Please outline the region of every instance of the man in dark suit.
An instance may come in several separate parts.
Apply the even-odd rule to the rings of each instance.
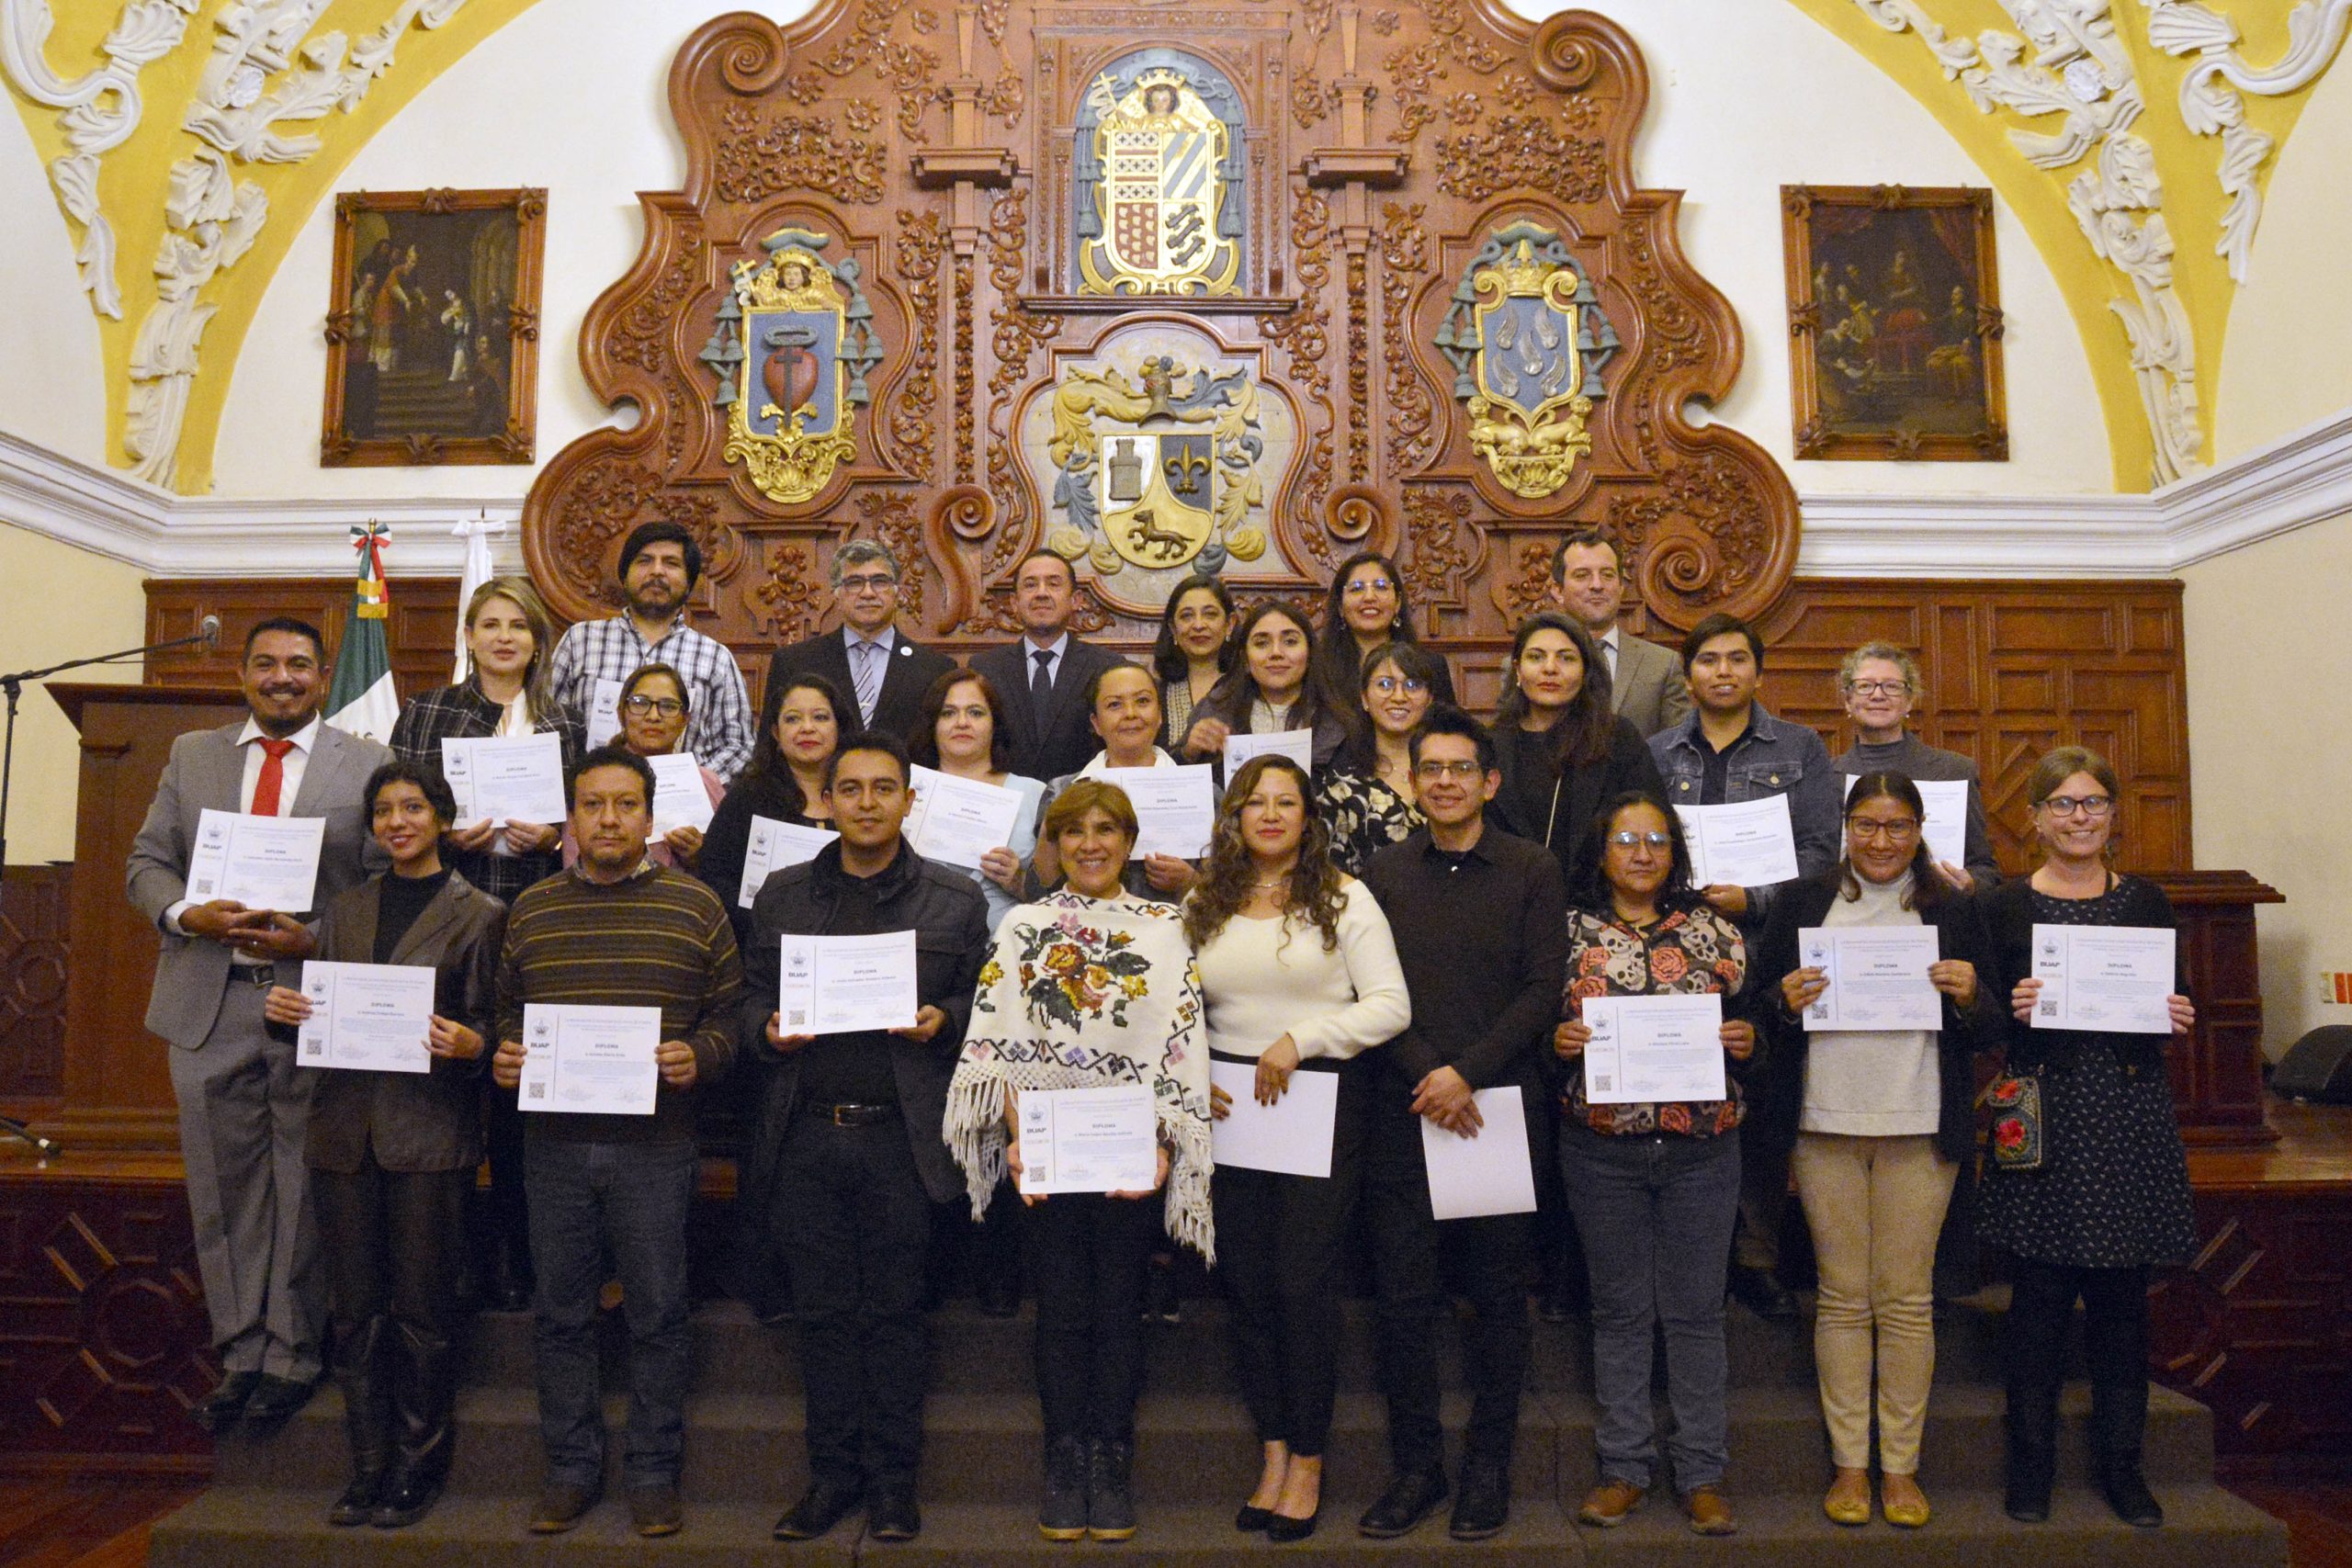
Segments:
[[[857,705],[859,723],[842,727],[886,731],[912,744],[923,696],[938,677],[955,667],[944,654],[919,647],[898,634],[894,623],[899,605],[900,569],[890,552],[879,544],[860,540],[843,544],[832,558],[831,580],[841,615],[841,626],[777,649],[771,659],[766,689],[772,693],[791,677],[811,673],[826,677]]]
[[[1559,606],[1580,621],[1600,647],[1612,676],[1612,707],[1646,739],[1678,723],[1693,709],[1690,690],[1676,653],[1624,631],[1619,625],[1624,585],[1621,557],[1613,539],[1599,529],[1580,529],[1566,536],[1554,552],[1552,566],[1553,596]]]
[[[330,675],[319,631],[302,621],[282,616],[260,622],[248,636],[239,674],[250,717],[242,722],[178,738],[126,865],[129,900],[161,931],[162,949],[145,1026],[168,1042],[199,1275],[225,1381],[193,1414],[208,1430],[282,1421],[302,1406],[320,1377],[324,1290],[304,1156],[317,1074],[297,1067],[293,1034],[267,1032],[262,1005],[271,984],[300,986],[300,961],[313,951],[312,917],[385,859],[368,837],[360,801],[367,778],[391,755],[381,744],[323,725],[319,713]],[[308,910],[257,910],[189,888],[190,864],[204,811],[324,818],[324,840]]]
[[[1074,569],[1069,559],[1042,548],[1024,557],[1016,569],[1014,604],[1024,635],[1012,645],[982,650],[968,662],[995,684],[1010,713],[1013,736],[1012,773],[1047,781],[1078,772],[1100,748],[1101,742],[1091,728],[1085,694],[1096,671],[1125,662],[1117,654],[1079,641],[1068,630],[1075,598]]]

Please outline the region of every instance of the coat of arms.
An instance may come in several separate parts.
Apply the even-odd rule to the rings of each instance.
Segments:
[[[1434,341],[1456,368],[1455,397],[1466,405],[1473,451],[1486,461],[1498,481],[1515,494],[1532,499],[1551,495],[1566,485],[1578,457],[1592,450],[1587,418],[1605,391],[1600,370],[1620,345],[1590,285],[1556,232],[1523,221],[1508,226],[1487,242],[1464,273]]]
[[[1250,509],[1264,501],[1257,464],[1263,452],[1258,390],[1245,369],[1216,376],[1205,368],[1182,371],[1170,355],[1146,357],[1133,381],[1116,368],[1071,371],[1054,389],[1049,455],[1057,471],[1052,501],[1068,520],[1049,534],[1049,547],[1074,561],[1085,558],[1104,576],[1131,565],[1158,571],[1193,563],[1215,571],[1227,557],[1254,561],[1267,547],[1262,528],[1246,525]]]
[[[1210,296],[1234,292],[1240,265],[1240,222],[1233,130],[1204,99],[1189,73],[1172,63],[1148,65],[1127,80],[1104,72],[1090,86],[1081,120],[1078,198],[1091,209],[1080,211],[1079,261],[1084,292],[1094,294]],[[1208,82],[1211,90],[1230,96],[1221,79]]]
[[[768,260],[738,262],[729,271],[733,292],[722,301],[714,335],[698,357],[720,378],[713,402],[729,410],[724,461],[743,461],[752,483],[764,496],[787,504],[805,502],[823,489],[839,463],[854,456],[854,410],[871,401],[865,377],[883,356],[854,258],[828,265],[819,254],[831,239],[804,230],[786,229],[762,241]]]

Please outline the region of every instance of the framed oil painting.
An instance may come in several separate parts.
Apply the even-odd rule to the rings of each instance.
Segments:
[[[337,197],[332,300],[325,325],[329,352],[322,466],[426,466],[532,462],[535,449],[537,352],[546,207],[543,188],[485,191],[345,192]]]
[[[1791,325],[1794,454],[1798,458],[1999,461],[2008,456],[1991,192],[1979,188],[1839,187],[1783,186],[1782,195],[1786,276]]]

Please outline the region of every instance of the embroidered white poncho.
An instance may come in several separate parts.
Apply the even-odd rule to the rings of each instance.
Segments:
[[[966,1174],[974,1215],[982,1213],[1007,1170],[1006,1090],[1089,1089],[1141,1083],[1153,1090],[1160,1141],[1170,1152],[1165,1224],[1170,1235],[1215,1261],[1210,1187],[1213,1168],[1208,1058],[1200,984],[1177,907],[1125,896],[1100,900],[1064,889],[1013,909],[999,926],[990,957],[981,971],[965,1043],[949,1090],[943,1136]]]

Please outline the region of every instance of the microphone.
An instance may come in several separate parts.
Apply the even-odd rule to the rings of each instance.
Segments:
[[[206,651],[210,651],[217,648],[221,628],[221,623],[218,615],[207,614],[199,622],[198,636]]]

